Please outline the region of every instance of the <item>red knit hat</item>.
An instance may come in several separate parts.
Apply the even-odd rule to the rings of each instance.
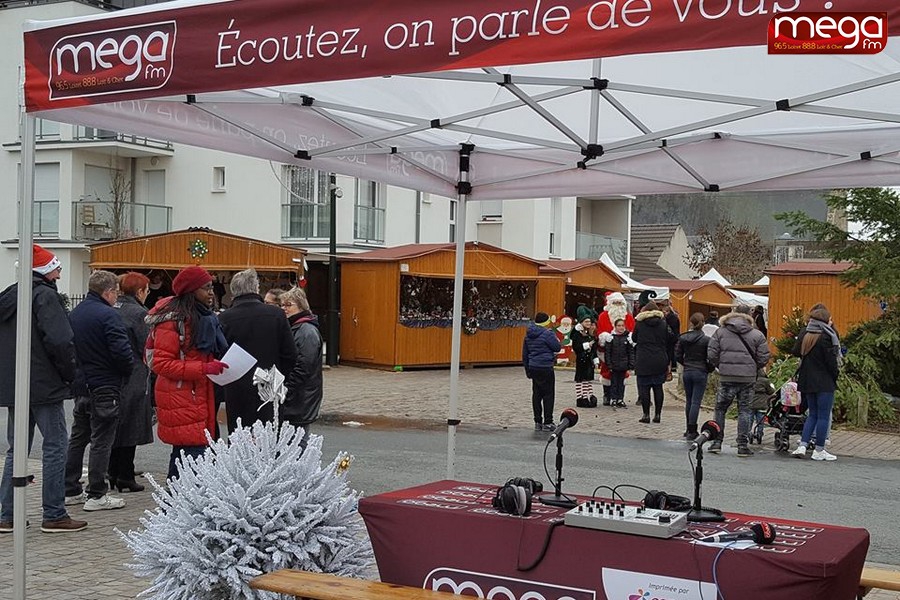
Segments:
[[[204,268],[197,266],[190,266],[182,270],[177,274],[172,283],[174,294],[178,296],[185,294],[194,292],[213,280],[212,276]]]
[[[42,275],[46,275],[61,267],[61,263],[57,257],[51,252],[36,244],[33,244],[33,271]]]

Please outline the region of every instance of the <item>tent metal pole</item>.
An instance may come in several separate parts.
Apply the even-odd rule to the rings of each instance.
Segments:
[[[455,446],[456,428],[460,422],[458,418],[458,406],[462,321],[463,317],[462,310],[466,232],[466,202],[471,189],[469,181],[469,166],[470,156],[474,146],[462,143],[459,153],[459,177],[455,223],[455,267],[453,301],[453,312],[449,397],[447,466],[447,479],[455,479]]]
[[[19,212],[18,285],[16,327],[17,335],[17,350],[15,360],[15,390],[14,459],[12,476],[14,508],[13,512],[14,532],[14,577],[13,600],[26,600],[26,492],[27,478],[29,406],[32,329],[32,263],[33,225],[32,220],[34,193],[35,149],[35,117],[25,114],[22,140],[21,165],[22,176],[19,185]]]
[[[328,343],[326,349],[326,365],[335,367],[338,363],[339,338],[340,336],[339,323],[338,296],[338,271],[336,238],[337,212],[336,202],[340,195],[336,181],[336,175],[332,171],[329,175],[329,228],[328,311],[327,315],[328,323],[327,331],[328,335]]]

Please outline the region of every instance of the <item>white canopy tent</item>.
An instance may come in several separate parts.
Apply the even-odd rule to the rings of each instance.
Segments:
[[[653,297],[662,300],[669,298],[669,289],[665,287],[648,286],[635,280],[630,277],[616,265],[612,259],[604,251],[599,260],[606,266],[625,281],[622,285],[623,289],[633,292],[653,291],[656,295]]]
[[[558,0],[552,7],[497,0],[492,3],[400,0],[349,0],[338,5],[320,0],[257,0],[253,2],[188,0],[69,20],[27,24],[25,36],[25,117],[20,222],[20,286],[26,285],[30,263],[35,117],[120,131],[375,180],[458,198],[457,223],[464,223],[467,200],[560,196],[818,188],[900,184],[900,43],[895,37],[879,55],[768,55],[762,44],[773,7],[710,14],[702,9],[646,2],[644,11],[599,14],[613,4]],[[25,423],[27,403],[30,295],[18,295],[21,342],[17,364],[16,481],[25,476]],[[448,423],[448,477],[452,477],[457,412],[464,236],[458,236]],[[889,22],[900,25],[900,7],[885,8],[878,0],[834,0],[833,10],[887,11]],[[24,577],[24,531],[16,530],[16,575]],[[16,524],[24,524],[24,487],[16,485]],[[822,10],[809,0],[796,0],[793,10]],[[14,596],[24,598],[24,583]]]
[[[762,306],[767,313],[768,309],[768,297],[732,288],[731,283],[714,268],[712,268],[698,279],[708,281],[714,281],[725,287],[730,294],[735,298],[735,304],[750,306]]]

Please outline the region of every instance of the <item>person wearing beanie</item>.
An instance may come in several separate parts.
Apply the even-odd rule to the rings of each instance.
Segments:
[[[177,477],[180,455],[197,457],[203,453],[208,445],[207,434],[216,435],[216,413],[214,383],[206,376],[221,373],[229,366],[219,360],[228,346],[217,317],[210,309],[215,300],[212,277],[203,267],[191,266],[180,271],[173,281],[174,296],[159,300],[145,318],[150,330],[146,348],[148,365],[157,376],[155,391],[158,423],[157,434],[160,440],[171,445],[168,478]]]
[[[556,355],[561,349],[561,345],[555,334],[550,330],[551,320],[547,313],[537,312],[534,318],[534,322],[528,326],[523,342],[522,359],[526,375],[532,382],[532,405],[535,431],[553,431],[555,427],[553,420],[553,413],[555,398],[555,377],[554,366]]]
[[[576,324],[571,333],[572,347],[575,357],[575,379],[576,407],[597,407],[597,399],[593,392],[594,368],[600,362],[596,352],[595,337],[596,312],[581,303],[576,310]]]
[[[65,506],[65,462],[68,437],[63,402],[72,397],[71,385],[76,378],[76,363],[73,331],[65,308],[56,286],[62,265],[55,255],[38,245],[34,245],[31,289],[33,310],[29,406],[29,438],[36,424],[42,436],[42,532],[57,533],[81,530],[88,526],[85,521],[71,519]],[[0,294],[0,406],[8,408],[8,422],[13,424],[15,417],[15,365],[18,343],[16,332],[18,284],[13,284]],[[9,434],[10,451],[6,453],[0,489],[0,534],[13,532],[13,492],[12,481],[15,440],[11,429]]]
[[[600,359],[600,369],[601,383],[603,387],[603,406],[611,406],[611,386],[612,371],[604,355],[605,346],[612,338],[615,322],[622,319],[627,332],[633,332],[635,328],[635,319],[628,311],[627,303],[623,293],[612,291],[606,294],[604,309],[597,319],[598,352]]]

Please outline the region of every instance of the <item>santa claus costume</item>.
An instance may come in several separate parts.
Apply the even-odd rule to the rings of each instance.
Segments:
[[[597,322],[597,330],[599,349],[604,348],[607,342],[611,340],[615,322],[623,319],[627,332],[633,332],[635,324],[634,317],[627,311],[627,303],[622,293],[618,292],[607,292],[606,297],[606,303],[603,311],[600,315]],[[601,355],[600,369],[601,381],[604,389],[603,396],[603,406],[610,406],[610,397],[611,370]]]

